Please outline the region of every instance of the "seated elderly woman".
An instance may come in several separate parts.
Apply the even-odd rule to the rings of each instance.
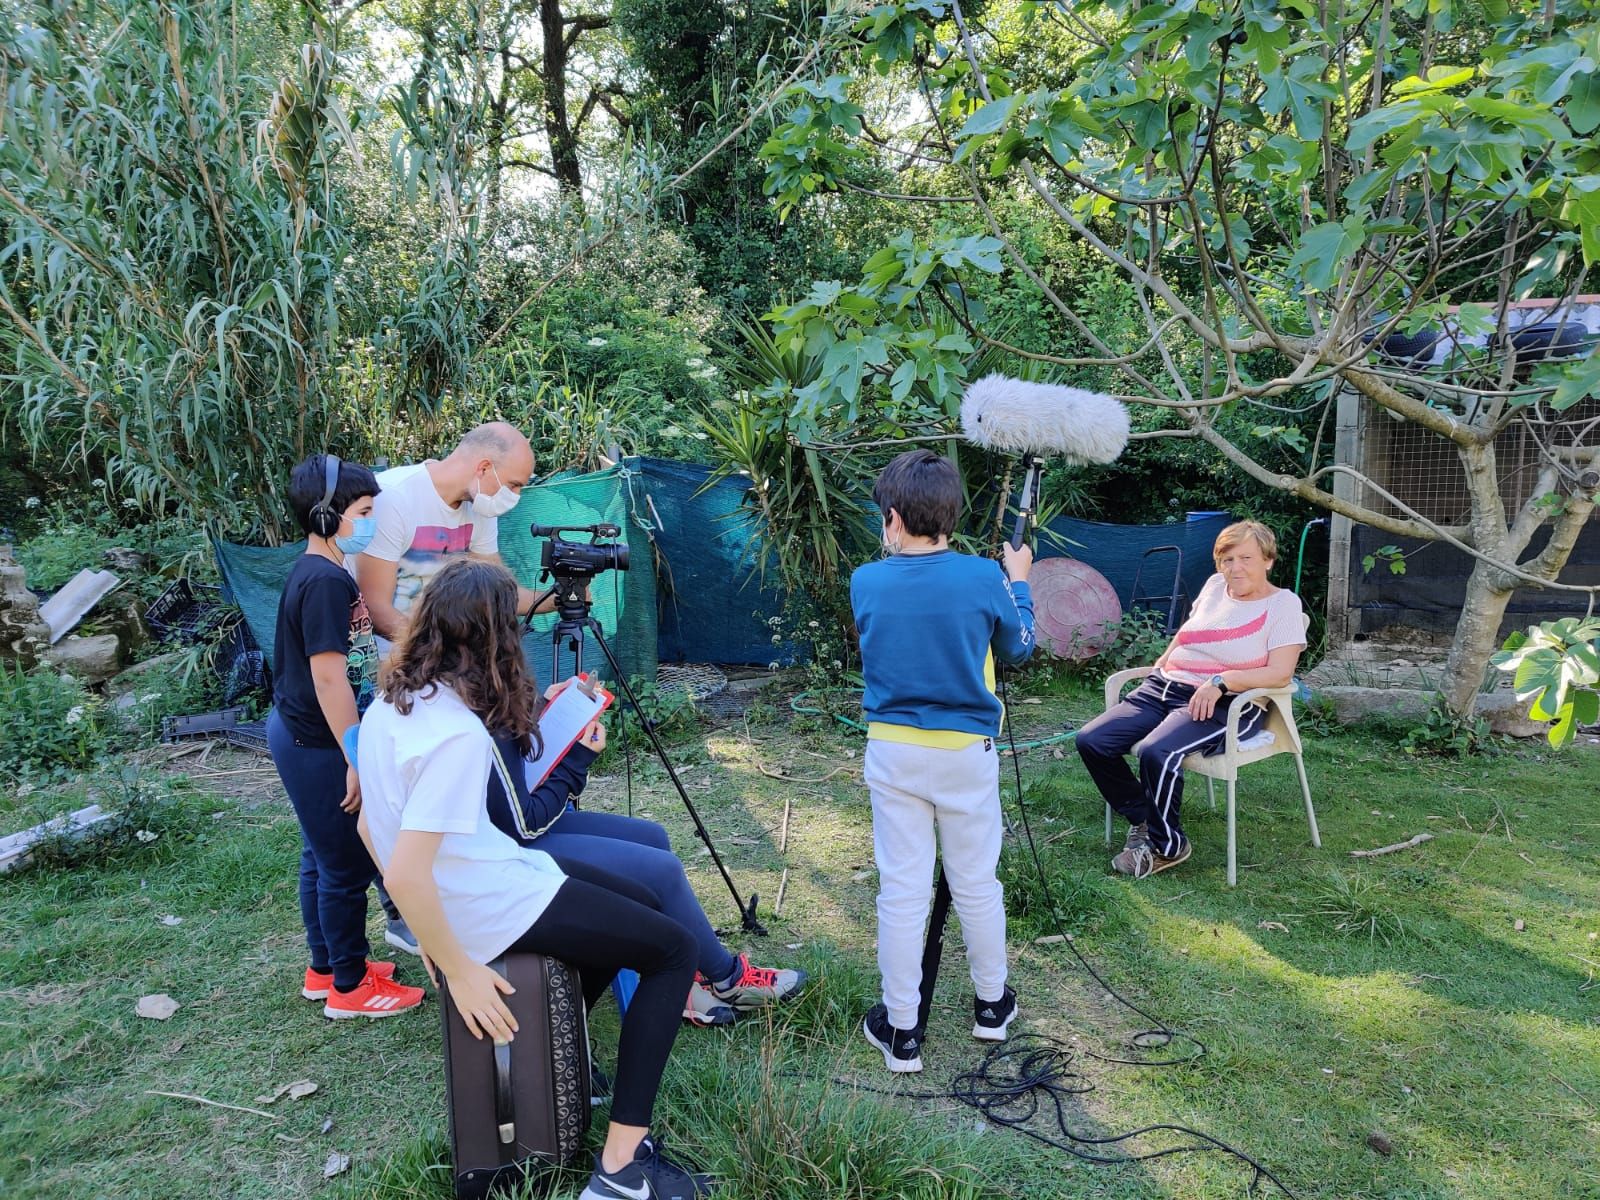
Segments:
[[[1247,519],[1224,528],[1213,547],[1217,571],[1202,588],[1186,620],[1139,688],[1080,730],[1075,746],[1106,802],[1131,823],[1124,847],[1112,860],[1113,870],[1139,879],[1177,865],[1189,858],[1192,848],[1180,825],[1184,756],[1222,747],[1228,710],[1242,691],[1288,685],[1306,641],[1300,600],[1292,591],[1274,586],[1267,578],[1276,556],[1276,538],[1264,525]],[[1266,716],[1254,703],[1238,722],[1241,741],[1258,732]],[[1124,757],[1138,744],[1139,773],[1136,778]]]

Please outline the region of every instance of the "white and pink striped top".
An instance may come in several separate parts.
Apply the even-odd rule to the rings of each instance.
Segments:
[[[1306,639],[1300,599],[1292,590],[1280,588],[1263,599],[1242,602],[1230,598],[1222,575],[1214,574],[1203,587],[1179,633],[1163,672],[1171,680],[1197,686],[1223,671],[1257,669],[1267,665],[1270,651],[1288,645],[1304,646]]]

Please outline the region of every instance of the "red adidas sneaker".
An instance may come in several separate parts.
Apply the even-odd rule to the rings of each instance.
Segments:
[[[301,995],[308,1000],[323,1000],[328,997],[333,987],[333,972],[319,973],[308,967],[306,970]],[[396,963],[367,960],[367,970],[383,978],[391,979],[395,976]]]
[[[419,1007],[424,997],[424,989],[401,985],[370,970],[362,984],[351,992],[342,993],[335,989],[330,992],[324,1008],[324,1015],[335,1020],[360,1017],[381,1018]]]

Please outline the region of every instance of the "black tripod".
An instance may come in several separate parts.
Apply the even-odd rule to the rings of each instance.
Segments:
[[[708,850],[740,913],[743,931],[766,937],[768,932],[756,917],[759,896],[755,893],[745,902],[712,841],[711,836],[676,772],[650,718],[645,714],[619,662],[605,638],[602,627],[592,614],[592,603],[587,594],[589,576],[552,573],[553,584],[549,592],[556,597],[557,622],[552,631],[551,680],[559,679],[559,660],[562,641],[569,641],[574,657],[573,675],[583,673],[584,633],[591,633],[606,659],[620,688],[631,705],[653,749],[666,771],[694,825],[698,836]]]

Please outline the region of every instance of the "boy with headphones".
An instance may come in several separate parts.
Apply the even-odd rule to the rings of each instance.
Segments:
[[[325,453],[308,457],[291,472],[288,501],[307,537],[307,548],[290,573],[280,599],[273,664],[274,705],[267,722],[269,749],[302,829],[300,900],[310,958],[301,993],[308,999],[323,1001],[328,1018],[384,1017],[418,1007],[424,992],[395,982],[393,962],[369,962],[366,932],[366,892],[378,873],[356,829],[361,797],[353,759],[359,713],[375,692],[378,655],[369,612],[344,560],[361,552],[374,535],[373,498],[380,489],[372,470]]]

